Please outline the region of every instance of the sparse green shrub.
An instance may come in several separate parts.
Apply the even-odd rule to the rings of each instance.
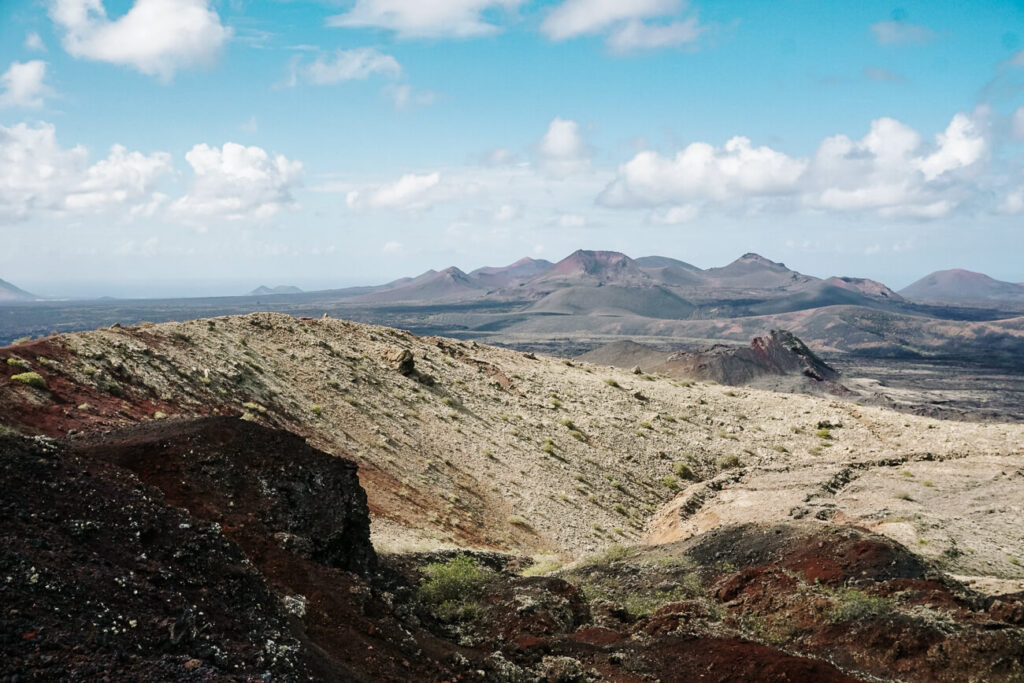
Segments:
[[[541,449],[545,454],[554,455],[556,451],[554,444],[552,442],[544,443]]]
[[[898,499],[906,501],[912,501],[913,499],[909,493],[905,492],[901,492],[896,495]]]
[[[609,386],[615,388],[619,388],[622,386],[613,378],[607,378],[603,381]]]
[[[446,406],[450,407],[454,407],[458,404],[453,398],[449,396],[443,397],[441,402]]]
[[[586,439],[585,435],[580,431],[576,429],[570,430],[570,435],[575,439],[583,443]]]
[[[653,430],[653,426],[650,422],[644,421],[645,422],[641,422],[639,426],[644,429],[651,430]]]
[[[314,405],[311,407],[311,411],[315,416],[319,416],[318,417],[322,415],[323,411],[322,407],[319,405]]]
[[[734,469],[741,467],[741,462],[738,456],[734,455],[727,455],[718,460],[717,465],[720,470]]]
[[[892,599],[876,596],[872,596],[858,590],[850,588],[845,588],[837,591],[835,595],[836,603],[828,615],[831,623],[840,623],[874,618],[887,615],[893,611],[894,605]]]
[[[8,357],[5,363],[9,366],[19,368],[26,371],[31,369],[31,365],[26,361],[22,359],[13,357]]]
[[[12,345],[15,346],[27,343],[31,340],[31,336],[24,336],[15,339],[12,341]]]
[[[23,383],[31,387],[39,389],[46,389],[46,382],[42,376],[35,372],[25,372],[17,374],[11,376],[11,380]]]
[[[555,556],[542,556],[535,559],[534,564],[522,571],[522,576],[527,577],[543,576],[551,573],[561,568],[564,564]]]
[[[563,426],[571,430],[577,429],[576,428],[572,420],[568,418],[563,418],[558,422]]]
[[[677,477],[688,480],[696,480],[696,475],[688,464],[681,462],[676,462],[673,468],[673,472]]]
[[[628,516],[628,511],[626,507],[620,503],[616,503],[613,507],[614,511],[619,514],[624,516]]]
[[[417,594],[439,620],[447,622],[468,620],[476,616],[477,602],[494,576],[493,572],[483,567],[474,558],[463,554],[444,562],[432,563],[423,568],[423,577]]]
[[[563,404],[561,400],[557,398],[552,398],[551,400],[551,404],[554,409],[558,409],[562,407]]]
[[[661,479],[661,484],[670,490],[674,491],[678,491],[680,488],[678,481],[676,477],[672,475],[667,475]]]
[[[822,427],[817,430],[816,435],[822,439],[829,440],[833,439],[832,433],[829,428]]]

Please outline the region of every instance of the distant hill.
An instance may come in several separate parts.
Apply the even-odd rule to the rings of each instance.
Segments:
[[[262,285],[248,293],[249,296],[259,296],[283,294],[298,294],[304,291],[296,286],[281,285],[274,287],[270,287]]]
[[[755,253],[747,253],[726,266],[703,271],[704,277],[713,281],[720,286],[754,288],[777,288],[810,281],[816,279],[791,270],[782,263],[773,262]]]
[[[795,377],[801,382],[808,380],[833,393],[842,393],[844,389],[838,383],[839,373],[810,350],[799,338],[786,330],[772,330],[769,334],[754,338],[748,347],[717,344],[695,351],[679,351],[669,354],[652,347],[630,341],[615,342],[582,355],[577,360],[626,368],[638,367],[644,372],[659,373],[691,380],[713,381],[730,385],[747,385],[767,378],[784,377]]]
[[[12,284],[4,280],[0,279],[0,302],[31,301],[37,300],[39,297],[19,288]]]
[[[496,288],[514,286],[538,276],[550,270],[554,265],[550,261],[534,259],[526,257],[508,266],[502,267],[485,267],[477,269],[469,273],[469,277],[486,286]]]
[[[1024,304],[1024,285],[996,280],[984,274],[960,269],[954,269],[934,272],[899,291],[901,295],[908,299],[932,303],[976,304],[1011,303]]]

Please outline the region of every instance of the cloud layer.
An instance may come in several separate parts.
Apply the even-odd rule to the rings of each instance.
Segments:
[[[750,202],[775,202],[779,208],[803,208],[845,212],[873,211],[886,216],[937,218],[947,215],[973,193],[973,174],[988,157],[989,145],[984,111],[973,115],[958,113],[932,144],[926,144],[915,130],[891,118],[873,120],[869,133],[858,141],[841,134],[824,139],[810,158],[796,158],[766,146],[754,146],[747,138],[735,137],[719,148],[703,142],[691,143],[670,158],[653,151],[642,151],[620,167],[614,180],[601,194],[598,200],[606,206],[662,208],[657,222],[673,222],[664,207],[677,207],[676,217],[689,215],[679,209],[695,203],[737,207]]]
[[[172,170],[169,155],[161,153],[147,155],[115,145],[105,159],[90,165],[87,151],[81,146],[63,150],[58,143],[54,126],[45,123],[34,126],[19,124],[9,128],[0,126],[0,223],[21,221],[35,214],[76,214],[96,212],[118,207],[130,207],[153,200],[152,193],[157,181]]]

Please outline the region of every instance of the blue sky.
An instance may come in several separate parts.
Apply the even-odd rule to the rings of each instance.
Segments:
[[[556,260],[579,247],[674,256],[708,268],[752,250],[813,275],[865,275],[899,287],[939,268],[964,267],[1016,282],[1024,277],[1024,2],[760,2],[452,0],[360,0],[346,2],[159,0],[43,0],[0,3],[0,277],[43,295],[239,293],[263,283],[316,288],[380,282],[432,268],[501,265],[528,255]]]

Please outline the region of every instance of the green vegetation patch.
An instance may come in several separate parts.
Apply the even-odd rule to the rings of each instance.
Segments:
[[[469,555],[461,554],[447,561],[428,564],[422,569],[424,576],[418,590],[418,596],[434,616],[443,622],[467,621],[475,617],[480,607],[479,601],[488,586],[495,577],[495,573],[481,565]]]
[[[35,372],[25,372],[17,374],[11,376],[11,379],[25,384],[31,387],[39,389],[46,389],[46,383],[43,377]]]
[[[837,590],[834,596],[835,603],[828,615],[831,623],[841,623],[875,618],[884,616],[892,612],[896,608],[893,599],[877,596],[873,596],[858,590],[850,588]]]

